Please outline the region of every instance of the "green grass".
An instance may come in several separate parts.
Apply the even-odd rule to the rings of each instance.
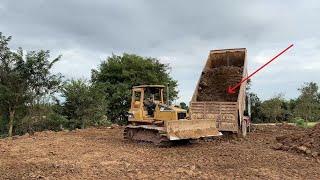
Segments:
[[[318,123],[320,122],[309,122],[306,124],[306,128],[307,126],[309,128],[314,126]]]
[[[309,128],[313,127],[318,123],[320,123],[320,121],[314,122],[307,122],[303,119],[299,117],[296,117],[290,121],[292,123],[296,126],[305,128]]]

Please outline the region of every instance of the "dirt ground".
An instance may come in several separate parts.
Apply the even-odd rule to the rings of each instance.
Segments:
[[[314,126],[314,127],[306,129],[305,131],[298,133],[291,134],[280,136],[276,138],[279,143],[276,145],[275,149],[286,151],[292,151],[305,154],[314,157],[319,157],[320,155],[320,124],[318,124]]]
[[[273,149],[277,142],[276,136],[283,135],[302,130],[279,126],[262,126],[257,128],[244,139],[216,139],[212,141],[201,141],[190,144],[174,146],[169,148],[160,148],[151,144],[127,142],[122,139],[122,128],[108,129],[97,129],[93,128],[68,132],[47,132],[37,133],[33,136],[25,136],[12,139],[0,139],[0,179],[117,179],[121,178],[128,179],[176,179],[185,178],[208,179],[320,179],[320,160],[303,154]]]

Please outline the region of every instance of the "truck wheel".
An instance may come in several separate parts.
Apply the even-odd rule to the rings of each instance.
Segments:
[[[241,129],[241,133],[242,137],[246,137],[247,133],[247,124],[245,120],[242,121]]]

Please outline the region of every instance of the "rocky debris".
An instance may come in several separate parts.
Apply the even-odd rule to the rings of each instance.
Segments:
[[[288,151],[292,151],[300,153],[303,153],[309,156],[318,157],[319,157],[320,149],[320,124],[318,124],[314,127],[309,129],[307,129],[302,132],[294,133],[277,137],[276,140],[279,142],[275,145],[274,149]]]
[[[117,124],[113,124],[112,123],[111,128],[118,128],[121,127]]]
[[[112,124],[109,126],[105,128],[110,129],[121,128],[121,126],[117,124]]]
[[[318,157],[319,156],[319,152],[313,152],[310,154],[314,157]]]
[[[229,86],[233,86],[242,80],[243,67],[229,66],[221,66],[221,67],[210,69],[202,73],[200,80],[198,91],[198,95],[197,100],[200,101],[228,101],[232,102],[237,101],[238,96],[239,88],[237,89],[235,94],[229,94],[227,93],[227,89]]]

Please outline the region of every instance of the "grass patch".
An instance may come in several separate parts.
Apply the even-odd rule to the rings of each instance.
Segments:
[[[310,128],[315,126],[315,125],[319,123],[320,122],[307,122],[306,125],[306,127]]]
[[[307,122],[303,119],[299,117],[297,117],[292,120],[291,121],[293,124],[299,127],[307,128],[311,128],[315,126],[316,124],[320,123],[320,121],[316,122]]]

